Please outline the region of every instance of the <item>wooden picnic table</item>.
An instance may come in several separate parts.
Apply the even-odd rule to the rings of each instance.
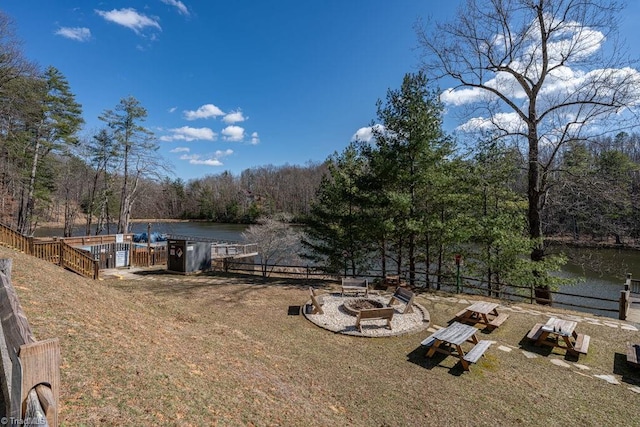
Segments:
[[[422,345],[431,347],[425,356],[432,357],[437,352],[458,357],[464,370],[469,370],[469,364],[477,361],[491,343],[490,341],[478,341],[476,334],[478,330],[475,327],[457,322],[453,322],[452,324],[445,328],[440,329],[421,342]],[[466,342],[474,343],[474,347],[465,355],[461,345]]]
[[[499,314],[497,310],[499,303],[479,301],[467,307],[463,310],[456,314],[456,320],[465,323],[475,324],[478,323],[486,325],[488,328],[493,329],[501,325],[509,316],[508,314]]]
[[[581,353],[586,354],[588,349],[590,339],[589,335],[579,334],[575,331],[578,322],[551,317],[545,324],[537,323],[531,330],[527,336],[529,339],[534,340],[536,346],[544,345],[553,347],[564,348],[571,354],[577,356]]]

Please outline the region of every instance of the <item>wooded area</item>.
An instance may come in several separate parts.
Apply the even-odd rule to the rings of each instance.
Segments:
[[[469,1],[465,10],[451,22],[428,28],[417,26],[419,42],[429,60],[423,64],[424,71],[406,75],[399,89],[390,89],[384,101],[380,99],[370,141],[345,141],[345,151],[331,154],[324,162],[303,165],[257,166],[235,175],[227,171],[186,181],[171,174],[169,163],[158,154],[158,138],[144,125],[148,111],[131,95],[99,116],[105,127],[81,136],[82,110],[64,76],[52,66],[42,70],[23,55],[9,18],[0,12],[0,220],[29,235],[41,222],[63,222],[65,236],[71,235],[73,224],[84,223],[85,235],[128,231],[131,218],[177,218],[253,224],[283,214],[294,223],[305,224],[306,256],[334,271],[353,275],[374,264],[393,274],[406,274],[412,283],[417,273],[438,276],[451,269],[454,255],[463,253],[468,271],[474,269],[490,283],[535,281],[545,286],[554,280],[544,273],[557,267],[563,259],[546,253],[545,238],[591,239],[633,246],[640,240],[640,135],[634,132],[637,116],[625,114],[637,105],[638,74],[614,48],[610,57],[590,55],[604,38],[591,39],[595,34],[615,35],[615,15],[621,11],[614,2],[523,1],[488,2]],[[485,91],[490,97],[472,99],[476,105],[467,112],[471,121],[450,135],[443,130],[444,99],[456,90],[443,93],[434,86],[443,75],[458,80],[460,87]],[[544,89],[562,87],[559,81],[569,64],[587,75],[579,87],[568,85],[564,91],[552,93]],[[505,110],[510,112],[510,124],[499,122]],[[483,119],[472,114],[479,110],[488,113]]]

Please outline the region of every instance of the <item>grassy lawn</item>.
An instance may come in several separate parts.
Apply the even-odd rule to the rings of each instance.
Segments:
[[[13,258],[12,278],[36,339],[60,338],[62,357],[61,425],[194,425],[319,426],[338,425],[369,426],[444,425],[630,425],[638,422],[640,395],[629,388],[640,385],[640,372],[627,368],[624,354],[626,341],[640,341],[640,332],[580,321],[577,331],[591,335],[589,353],[576,361],[559,350],[532,347],[522,340],[533,324],[546,321],[549,312],[567,313],[571,312],[518,304],[528,312],[511,312],[508,320],[491,334],[479,333],[479,338],[497,341],[468,372],[463,372],[453,357],[437,356],[428,360],[420,343],[430,332],[387,338],[365,338],[345,336],[322,330],[301,316],[288,315],[288,307],[305,303],[309,284],[326,287],[330,285],[289,279],[264,281],[240,276],[150,274],[139,280],[87,280],[31,257],[0,247],[0,258]],[[445,326],[465,304],[448,299],[422,295],[417,300],[429,311],[432,325]],[[613,385],[594,375],[612,375],[620,384]],[[613,319],[598,318],[619,327],[622,323]],[[550,361],[558,359],[570,367],[557,366]],[[522,349],[538,355],[527,359]]]

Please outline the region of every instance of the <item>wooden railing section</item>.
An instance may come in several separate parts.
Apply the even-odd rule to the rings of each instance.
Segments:
[[[61,254],[60,259],[60,265],[65,268],[69,269],[81,275],[94,279],[98,279],[99,273],[98,263],[88,254],[84,251],[73,247],[63,242],[60,242],[60,250]]]
[[[166,245],[164,246],[156,246],[149,248],[146,247],[142,248],[138,247],[131,250],[131,263],[135,266],[149,266],[162,265],[167,263],[167,258],[168,258]]]
[[[212,244],[212,258],[224,258],[243,257],[257,255],[258,253],[258,244],[249,244],[227,243],[218,243],[216,244]]]
[[[129,243],[133,242],[133,233],[128,233],[126,234],[114,234],[104,235],[88,236],[68,237],[60,238],[59,240],[63,241],[71,246],[79,246],[94,245],[114,243]]]
[[[55,264],[60,264],[60,250],[61,246],[58,241],[33,241],[31,255],[32,255],[40,259],[46,260]]]
[[[27,237],[0,223],[0,244],[19,250],[25,253],[61,266],[89,278],[98,279],[99,273],[98,264],[89,253],[73,247],[68,244],[66,239],[38,239],[31,237]]]
[[[0,324],[2,331],[0,335],[0,353],[2,353],[2,391],[5,403],[2,416],[3,424],[23,425],[58,426],[60,375],[60,350],[58,338],[41,341],[36,341],[31,331],[30,327],[11,282],[11,259],[0,259]]]
[[[640,280],[631,278],[631,273],[627,273],[627,279],[625,284],[625,288],[629,290],[632,294],[640,295]]]
[[[4,225],[0,224],[0,243],[26,253],[30,254],[31,250],[31,244],[32,238],[27,237],[8,227]]]
[[[621,290],[619,308],[619,319],[626,320],[630,313],[631,308],[631,304],[634,302],[640,301],[640,280],[630,278],[632,277],[631,273],[627,273],[627,276],[623,290]]]

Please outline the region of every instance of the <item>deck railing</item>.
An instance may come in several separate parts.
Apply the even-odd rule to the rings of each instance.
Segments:
[[[86,252],[71,246],[63,239],[41,239],[25,236],[10,228],[0,223],[0,244],[16,249],[25,253],[61,266],[89,278],[98,279],[98,266],[96,262],[90,254]]]
[[[0,243],[25,253],[30,254],[31,250],[31,243],[32,239],[19,233],[16,231],[0,223]]]

